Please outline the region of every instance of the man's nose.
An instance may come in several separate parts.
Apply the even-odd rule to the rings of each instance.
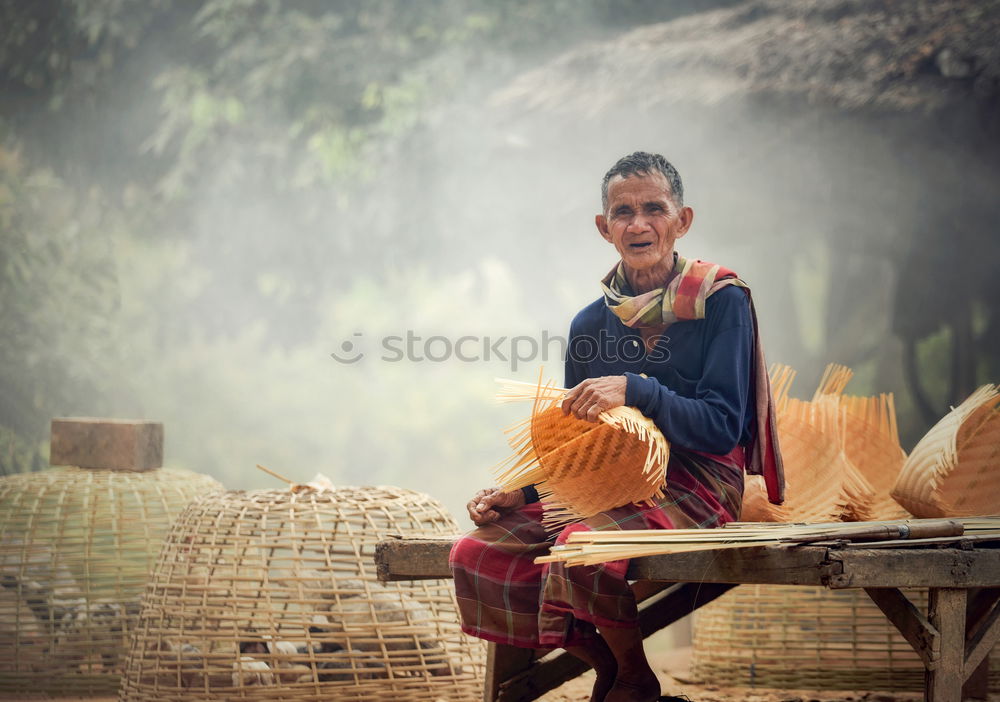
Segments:
[[[631,219],[628,225],[628,230],[637,233],[645,231],[648,227],[648,219],[642,214],[635,214]]]

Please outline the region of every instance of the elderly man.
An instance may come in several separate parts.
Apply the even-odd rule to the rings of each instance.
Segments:
[[[601,412],[623,405],[635,406],[655,423],[672,445],[663,498],[655,505],[626,504],[565,528],[557,535],[547,534],[541,523],[542,511],[534,487],[506,494],[494,488],[478,492],[467,506],[477,529],[456,542],[451,554],[463,631],[490,641],[533,648],[562,647],[593,667],[597,675],[591,700],[598,702],[657,700],[660,685],[644,654],[635,597],[626,578],[627,560],[591,566],[537,565],[532,561],[576,530],[701,528],[718,527],[740,516],[744,471],[764,475],[772,502],[782,499],[783,482],[771,411],[769,387],[748,288],[733,272],[710,263],[681,258],[674,244],[689,231],[695,213],[683,203],[682,181],[674,167],[660,155],[638,152],[620,159],[605,175],[602,185],[603,212],[595,217],[600,236],[613,245],[621,259],[602,281],[603,295],[578,313],[570,326],[563,411],[593,422]]]

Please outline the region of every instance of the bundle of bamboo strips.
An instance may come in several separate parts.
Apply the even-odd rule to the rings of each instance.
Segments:
[[[503,490],[513,490],[534,484],[544,505],[543,524],[552,529],[625,504],[648,502],[661,496],[669,453],[669,444],[654,423],[632,407],[619,407],[600,413],[597,423],[584,421],[563,413],[560,403],[567,390],[541,381],[535,384],[499,379],[500,387],[496,398],[503,402],[530,400],[533,404],[530,416],[508,430],[514,454],[495,470],[498,484]]]
[[[590,565],[607,561],[663,554],[775,545],[787,545],[836,540],[907,539],[911,542],[928,534],[940,534],[946,537],[967,536],[1000,538],[1000,517],[976,517],[945,520],[908,519],[879,521],[847,526],[840,522],[789,524],[734,522],[717,529],[633,530],[615,531],[582,531],[571,534],[565,545],[553,547],[549,555],[535,559],[539,563],[560,561],[570,565]]]

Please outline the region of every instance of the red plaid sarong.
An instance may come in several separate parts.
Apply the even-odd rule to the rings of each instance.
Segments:
[[[454,544],[450,556],[463,632],[494,642],[533,648],[553,648],[577,645],[594,633],[596,627],[632,627],[637,625],[637,602],[626,579],[627,559],[590,566],[566,566],[562,563],[534,564],[534,558],[548,553],[553,543],[563,543],[571,532],[580,530],[702,528],[718,527],[739,517],[743,486],[743,469],[678,449],[670,453],[664,497],[652,505],[628,504],[568,526],[556,534],[548,534],[541,523],[543,507],[537,502],[503,515],[499,520],[470,532]]]

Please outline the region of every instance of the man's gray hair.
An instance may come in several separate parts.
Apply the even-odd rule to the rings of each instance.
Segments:
[[[602,207],[606,213],[608,206],[608,189],[609,183],[613,178],[618,176],[625,178],[636,175],[650,175],[654,173],[659,173],[665,177],[669,185],[674,202],[679,207],[683,207],[683,185],[679,174],[674,166],[661,155],[637,151],[618,160],[605,175],[602,182]]]

